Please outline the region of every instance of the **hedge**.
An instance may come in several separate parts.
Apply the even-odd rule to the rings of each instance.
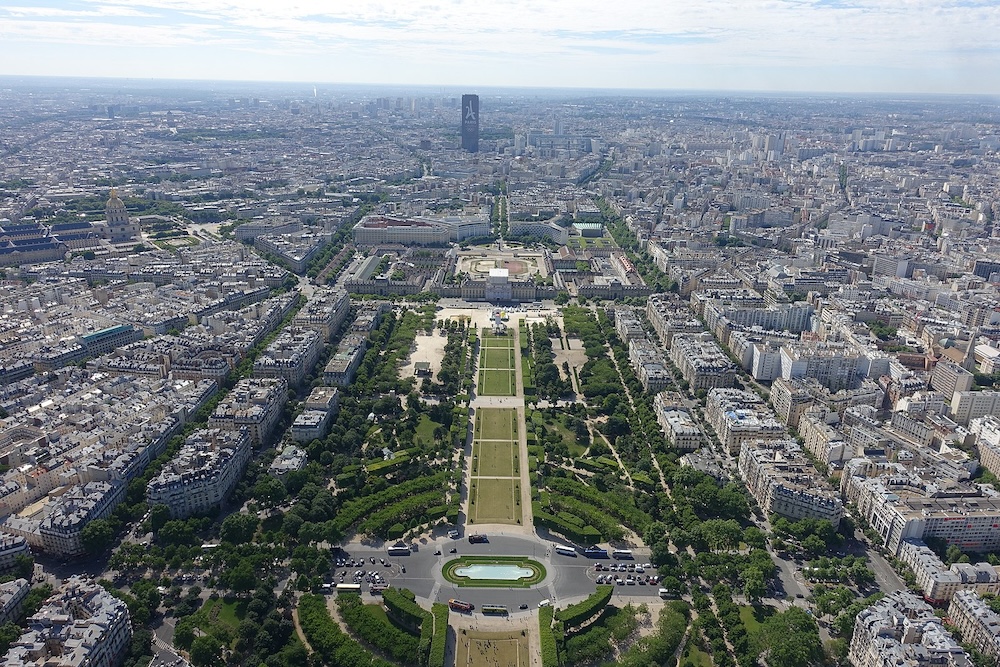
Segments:
[[[431,612],[433,619],[433,638],[431,643],[428,661],[428,667],[445,667],[445,656],[447,643],[448,625],[448,621],[450,610],[447,604],[441,603],[433,603]]]
[[[389,655],[400,664],[413,664],[413,659],[417,656],[419,664],[423,664],[419,651],[421,643],[418,637],[397,627],[375,610],[363,604],[358,594],[339,595],[337,602],[341,615],[348,626],[365,642]]]
[[[413,595],[408,589],[398,589],[389,587],[383,591],[383,600],[390,616],[402,625],[412,629],[419,628],[421,624],[429,614],[414,601]]]
[[[390,469],[409,461],[410,457],[407,453],[399,453],[394,458],[387,460],[379,460],[365,466],[368,474],[372,474]]]
[[[323,596],[305,593],[299,600],[298,609],[299,622],[310,645],[323,659],[328,664],[334,664],[344,667],[395,667],[390,663],[373,656],[352,638],[341,631],[339,624],[332,619]]]
[[[556,477],[549,477],[546,485],[563,497],[571,496],[604,512],[613,516],[626,526],[640,535],[644,534],[652,520],[648,514],[635,506],[632,498],[624,494],[603,492],[574,480]]]
[[[443,471],[434,475],[421,477],[398,484],[376,493],[346,502],[340,509],[336,518],[336,525],[339,530],[346,531],[364,517],[371,515],[373,511],[425,491],[436,489],[442,490],[446,484],[448,471]]]
[[[541,504],[537,502],[532,502],[533,520],[534,525],[548,528],[563,535],[572,541],[581,544],[592,544],[600,541],[601,535],[593,526],[585,526],[579,529],[562,521],[557,517],[543,510]]]
[[[438,505],[445,500],[445,492],[443,487],[420,494],[398,499],[393,503],[374,512],[357,526],[357,531],[361,533],[385,537],[389,526],[416,518],[422,520],[427,509]]]
[[[552,607],[542,607],[539,611],[539,625],[542,665],[544,667],[559,667],[559,662],[557,644],[552,629],[553,612]]]
[[[564,623],[566,627],[577,627],[600,615],[610,600],[614,591],[614,586],[608,585],[599,585],[595,592],[579,603],[570,606],[555,613],[555,618]]]

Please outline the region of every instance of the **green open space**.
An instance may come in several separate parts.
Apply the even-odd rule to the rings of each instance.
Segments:
[[[472,484],[473,488],[471,503],[468,513],[472,519],[472,523],[481,523],[519,524],[521,519],[521,509],[519,504],[520,492],[517,486],[519,482],[518,478],[497,479],[473,478]]]
[[[499,348],[489,347],[482,349],[480,367],[486,369],[498,369],[513,370],[514,366],[513,348],[507,347]]]
[[[509,477],[515,475],[514,462],[516,444],[511,441],[475,441],[473,452],[473,463],[472,476]]]
[[[498,588],[508,588],[513,587],[528,588],[541,583],[546,578],[546,570],[544,565],[526,556],[462,556],[446,563],[442,569],[442,574],[447,581],[461,587]],[[473,565],[512,565],[532,570],[532,575],[519,580],[503,580],[471,579],[456,574],[454,570]]]
[[[475,438],[485,440],[503,440],[512,441],[516,440],[517,430],[517,413],[515,409],[509,408],[482,408],[477,411],[476,418]]]
[[[500,370],[490,369],[488,370],[480,370],[479,375],[479,394],[483,396],[516,396],[515,377],[515,372],[512,370]]]
[[[695,667],[713,667],[714,664],[710,655],[697,647],[694,642],[689,639],[685,649],[684,655],[680,662],[681,665],[692,665]]]
[[[748,606],[739,606],[740,617],[748,633],[752,635],[757,631],[765,620],[775,612],[773,607],[759,605],[754,607]]]
[[[456,667],[495,667],[499,665],[513,667],[527,667],[530,661],[527,637],[520,632],[502,633],[490,633],[475,631],[467,631],[457,636],[456,657]]]

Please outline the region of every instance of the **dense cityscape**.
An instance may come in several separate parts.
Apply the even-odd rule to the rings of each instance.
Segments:
[[[0,77],[0,664],[6,667],[523,665],[996,667],[1000,654],[1000,105],[990,97],[814,95],[387,87]]]

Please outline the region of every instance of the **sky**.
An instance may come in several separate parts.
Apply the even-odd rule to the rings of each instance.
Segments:
[[[473,91],[479,86],[771,91],[1000,94],[1000,0],[220,0],[0,0],[0,75],[76,76],[328,83],[461,86]]]

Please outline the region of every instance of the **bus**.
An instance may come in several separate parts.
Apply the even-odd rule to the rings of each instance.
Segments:
[[[627,549],[616,549],[612,551],[612,557],[616,559],[632,560],[634,557],[632,551]]]
[[[341,583],[336,585],[336,591],[338,594],[347,593],[352,593],[361,594],[361,584],[355,584]]]
[[[591,558],[608,558],[608,551],[598,546],[594,545],[586,548],[583,553],[586,557]]]
[[[470,534],[468,538],[469,543],[488,543],[488,537],[484,534]]]
[[[449,599],[448,604],[451,610],[463,613],[471,613],[474,609],[474,605],[464,601],[456,599]]]
[[[555,547],[555,553],[562,555],[576,557],[577,554],[574,548],[559,545]]]
[[[383,591],[387,589],[389,585],[383,584],[372,584],[370,588],[370,593],[373,595],[381,595]]]
[[[481,611],[484,615],[507,616],[509,612],[505,606],[497,605],[482,605]]]
[[[394,545],[389,547],[387,551],[389,556],[407,556],[411,554],[411,551],[409,547],[404,545]]]

